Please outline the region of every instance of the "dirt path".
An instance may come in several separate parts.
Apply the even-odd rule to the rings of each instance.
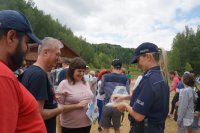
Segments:
[[[166,124],[165,133],[176,133],[176,124],[174,120],[170,118],[167,118]],[[121,128],[121,133],[129,133],[130,128],[130,124],[128,118],[128,114],[126,113],[124,118],[124,122],[123,120]],[[94,125],[93,125],[90,133],[99,133],[97,129],[98,127],[97,123]],[[114,133],[114,131],[111,127],[110,133]]]
[[[173,119],[169,118],[167,118],[165,126],[165,133],[175,133],[177,132],[177,128],[176,123]],[[125,113],[124,120],[122,123],[121,129],[121,133],[129,133],[130,128],[130,124],[128,118],[128,113]],[[93,124],[90,132],[91,133],[99,133],[98,130],[98,126],[97,122],[94,126]],[[171,98],[172,100],[174,94],[172,93],[171,92],[170,100],[171,102]],[[110,133],[114,133],[114,131],[111,127]],[[131,82],[130,88],[134,87],[133,86],[133,82]],[[60,133],[60,129],[58,128],[57,131],[57,133]],[[56,123],[58,124],[56,125],[59,125],[59,122]],[[60,127],[58,126],[56,126],[58,127]],[[58,118],[57,120],[58,121]]]

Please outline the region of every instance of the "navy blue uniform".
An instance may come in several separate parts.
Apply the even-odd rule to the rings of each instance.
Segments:
[[[54,98],[54,91],[52,86],[51,83],[50,83],[46,72],[39,67],[34,65],[32,65],[26,70],[25,71],[21,80],[22,84],[30,91],[37,101],[38,100],[45,100],[44,107],[44,109],[52,109],[57,108],[57,104]],[[56,117],[54,117],[50,119],[44,121],[46,126],[47,130],[48,133],[55,133],[56,131]]]
[[[168,114],[169,108],[169,87],[163,77],[159,66],[152,68],[146,72],[145,72],[143,77],[141,81],[138,86],[135,90],[132,96],[130,104],[134,111],[139,113],[145,116],[145,121],[146,119],[149,126],[148,129],[147,129],[149,133],[164,133],[164,127],[166,118]],[[131,128],[132,126],[131,132],[138,133],[144,133],[141,131],[136,131],[138,122],[135,121],[134,118],[129,115],[129,119],[131,123]]]

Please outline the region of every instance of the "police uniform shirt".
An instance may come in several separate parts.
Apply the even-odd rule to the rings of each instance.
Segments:
[[[169,108],[169,87],[165,80],[164,80],[160,70],[160,66],[156,66],[145,72],[143,77],[141,81],[138,86],[135,90],[131,99],[131,103],[130,104],[134,111],[139,113],[145,116],[151,124],[161,124],[163,125],[167,116]],[[131,124],[133,120],[134,122],[134,118],[130,116],[129,115],[129,119],[131,122]]]

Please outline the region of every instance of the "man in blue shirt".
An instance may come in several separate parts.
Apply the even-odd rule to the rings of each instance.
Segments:
[[[120,133],[120,121],[122,113],[116,109],[112,107],[108,106],[108,104],[110,101],[110,99],[113,94],[114,90],[116,90],[117,87],[124,87],[126,92],[128,93],[129,91],[129,81],[127,77],[125,75],[121,74],[122,63],[121,60],[117,59],[115,59],[112,61],[111,68],[112,72],[109,74],[104,75],[99,92],[101,94],[105,94],[105,98],[103,102],[103,107],[101,121],[101,125],[104,129],[103,130],[104,133],[109,133],[109,129],[112,127],[114,128],[115,132],[116,133]],[[112,125],[111,123],[112,121]]]
[[[160,59],[160,51],[156,45],[152,43],[147,42],[142,44],[137,48],[136,48],[134,56],[132,60],[132,63],[137,63],[139,68],[141,68],[144,72],[143,77],[139,84],[134,91],[133,95],[131,96],[131,100],[130,105],[129,105],[125,103],[120,103],[116,105],[114,105],[114,107],[121,111],[126,110],[129,112],[129,118],[131,125],[131,129],[130,133],[164,133],[165,121],[168,114],[169,108],[169,87],[167,82],[164,77],[164,75],[161,71],[159,63]]]
[[[70,60],[68,59],[64,59],[62,64],[63,68],[60,72],[58,76],[58,83],[57,84],[59,85],[61,81],[65,79],[66,77],[67,72],[70,64]]]

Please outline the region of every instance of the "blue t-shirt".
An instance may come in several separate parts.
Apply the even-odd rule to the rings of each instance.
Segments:
[[[58,76],[58,83],[57,84],[59,85],[61,81],[65,79],[66,77],[66,73],[67,75],[68,68],[64,68],[66,69],[61,70]]]
[[[177,92],[181,91],[179,90],[184,88],[184,85],[182,81],[180,80],[178,83],[177,88],[179,91]]]
[[[164,126],[166,118],[168,114],[169,108],[169,90],[170,90],[168,85],[164,79],[159,66],[152,68],[146,72],[145,72],[143,77],[139,84],[136,88],[132,96],[131,100],[130,105],[133,109],[135,111],[145,116],[148,120],[150,124],[155,125],[157,125],[153,128],[160,128],[160,126],[163,130],[156,132],[154,132],[158,130],[154,129],[150,129],[152,133],[162,133],[164,130]],[[135,121],[134,118],[129,115],[129,119],[130,121],[133,126]]]
[[[103,102],[104,104],[104,105],[108,103],[110,101],[111,95],[112,95],[114,90],[115,90],[116,86],[125,86],[128,93],[129,93],[129,82],[128,78],[124,75],[115,73],[112,73],[104,75],[101,85],[99,93],[101,94],[105,94],[105,98]]]
[[[181,80],[180,80],[177,86],[178,89],[183,89],[184,87],[184,85]]]
[[[57,108],[57,103],[54,98],[54,91],[52,86],[51,83],[50,83],[46,72],[39,67],[34,65],[31,65],[23,74],[23,76],[21,80],[22,84],[30,91],[37,101],[38,100],[43,100],[45,101],[44,105],[44,109],[52,109]],[[55,133],[56,131],[56,117],[53,117],[53,118],[46,120],[45,119],[45,123],[47,130],[48,133]]]

